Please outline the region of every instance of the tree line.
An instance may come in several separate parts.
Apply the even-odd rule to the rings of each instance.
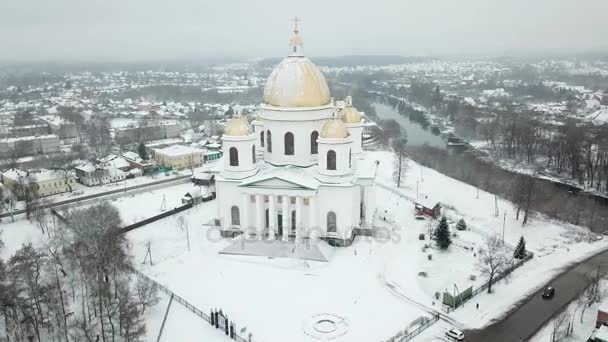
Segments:
[[[126,237],[120,232],[121,220],[118,210],[107,202],[83,209],[75,210],[68,214],[65,222],[54,219],[47,211],[36,219],[36,223],[50,238],[40,247],[29,244],[25,244],[6,260],[0,260],[0,331],[8,341],[85,341],[90,342],[143,341],[146,333],[144,314],[149,307],[158,301],[156,290],[146,283],[135,280],[129,272],[130,259],[128,254]]]

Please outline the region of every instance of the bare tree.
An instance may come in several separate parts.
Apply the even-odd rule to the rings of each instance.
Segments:
[[[571,312],[567,309],[559,314],[553,319],[551,327],[552,327],[551,338],[551,342],[555,342],[560,341],[566,337],[568,333],[569,329],[569,325],[571,320]]]
[[[140,278],[138,278],[136,284],[138,301],[141,306],[141,312],[144,313],[148,307],[155,305],[159,301],[157,288],[151,284],[151,283]]]
[[[485,239],[484,246],[480,252],[480,258],[478,262],[477,267],[488,280],[488,293],[491,293],[493,283],[495,277],[506,269],[510,262],[510,254],[498,235],[494,235]]]
[[[397,138],[392,140],[391,144],[394,151],[397,156],[397,163],[396,167],[397,179],[397,187],[400,187],[401,180],[402,174],[406,171],[407,163],[404,159],[405,159],[405,150],[407,142],[407,137]]]

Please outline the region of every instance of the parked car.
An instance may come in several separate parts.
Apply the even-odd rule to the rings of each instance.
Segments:
[[[555,292],[555,289],[552,287],[546,287],[542,292],[542,298],[549,299],[550,299],[554,296]]]
[[[457,329],[450,329],[450,330],[446,332],[446,336],[447,336],[452,339],[459,341],[464,341],[464,333],[461,331]]]

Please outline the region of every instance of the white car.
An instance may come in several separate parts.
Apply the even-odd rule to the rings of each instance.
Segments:
[[[450,330],[446,332],[446,336],[447,336],[458,341],[464,341],[464,333],[461,331],[457,329],[450,329]]]

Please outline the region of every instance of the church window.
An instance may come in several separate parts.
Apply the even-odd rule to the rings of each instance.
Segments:
[[[352,152],[350,148],[349,150],[349,168],[353,167],[352,166]]]
[[[295,204],[296,202],[296,198],[294,197],[290,197],[290,202],[291,204]]]
[[[266,147],[268,152],[272,152],[272,136],[270,131],[269,129],[266,133]]]
[[[285,155],[294,155],[294,136],[291,132],[287,132],[284,137],[284,143]]]
[[[330,170],[336,170],[336,152],[333,150],[329,150],[327,153],[327,169]]]
[[[255,147],[255,145],[253,145],[252,148],[252,161],[254,165],[256,162]]]
[[[327,213],[327,232],[329,233],[333,233],[337,232],[337,221],[335,212],[331,211]]]
[[[311,134],[311,139],[310,144],[311,154],[317,154],[318,152],[318,143],[317,141],[319,134],[317,131],[313,131]]]
[[[230,166],[237,166],[239,165],[238,158],[238,151],[236,147],[231,147],[229,150],[229,160]]]
[[[265,145],[264,135],[264,131],[260,132],[260,141],[261,147],[264,147]]]
[[[309,205],[309,199],[308,198],[304,198],[303,200],[303,204],[305,205]]]
[[[240,226],[240,212],[238,207],[236,206],[232,206],[231,209],[231,221],[233,226]]]
[[[294,231],[296,228],[296,211],[294,210],[292,211],[291,220],[291,227]]]

